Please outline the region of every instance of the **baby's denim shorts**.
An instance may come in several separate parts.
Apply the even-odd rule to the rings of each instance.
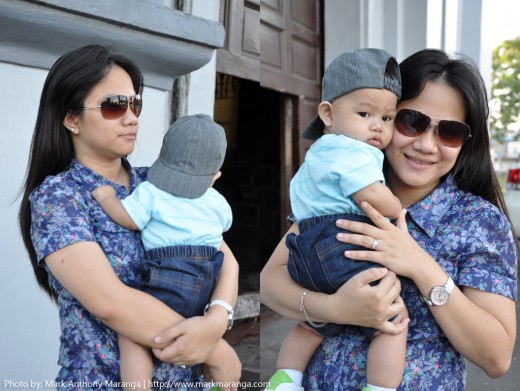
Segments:
[[[186,318],[203,314],[204,309],[212,294],[223,262],[224,254],[211,246],[183,246],[176,246],[157,248],[146,251],[146,258],[143,262],[142,279],[141,289],[165,303],[171,308]]]
[[[339,219],[362,222],[374,225],[368,217],[355,214],[335,214],[308,218],[302,220],[298,223],[299,235],[289,234],[286,238],[286,244],[289,250],[288,270],[293,280],[303,287],[309,290],[331,294],[336,292],[343,284],[355,275],[367,269],[381,266],[373,262],[353,260],[345,257],[344,252],[348,250],[369,250],[365,247],[339,242],[336,238],[336,234],[348,232],[336,226],[335,222]],[[314,329],[323,336],[331,336],[336,335],[343,331],[346,326],[330,323],[323,327]],[[367,333],[371,335],[377,330],[369,328],[361,328]]]

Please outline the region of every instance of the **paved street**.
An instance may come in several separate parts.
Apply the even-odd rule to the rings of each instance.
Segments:
[[[293,321],[283,318],[264,306],[261,307],[262,314],[260,324],[260,380],[266,381],[274,371],[279,347],[284,337],[295,323]],[[517,335],[517,341],[514,352],[512,365],[508,373],[499,379],[491,379],[480,369],[474,365],[468,362],[468,379],[466,391],[520,391],[520,339]],[[520,312],[520,304],[517,303],[517,319],[519,318]]]

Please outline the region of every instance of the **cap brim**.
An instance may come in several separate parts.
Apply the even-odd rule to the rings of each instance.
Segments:
[[[179,197],[191,199],[199,198],[201,196],[207,191],[210,185],[213,175],[204,175],[196,176],[175,170],[162,163],[159,158],[154,163],[149,170],[147,179],[151,184],[164,191]]]
[[[322,136],[323,134],[324,129],[324,125],[322,121],[319,116],[320,115],[316,115],[314,118],[304,130],[302,133],[302,138],[310,140],[316,140]]]

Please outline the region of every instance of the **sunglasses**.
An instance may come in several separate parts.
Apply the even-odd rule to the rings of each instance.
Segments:
[[[103,117],[110,120],[119,118],[123,116],[126,112],[129,106],[132,111],[136,117],[139,117],[142,109],[142,96],[138,94],[130,98],[126,96],[122,95],[109,95],[104,97],[101,102],[100,106],[88,107],[82,107],[83,110],[92,109],[100,109]]]
[[[401,109],[396,115],[394,122],[396,129],[403,135],[409,137],[418,137],[427,131],[431,124],[435,125],[435,131],[441,144],[448,147],[455,148],[461,147],[471,136],[470,131],[470,127],[466,124],[458,121],[448,120],[441,120],[437,122],[433,122],[431,117],[418,111],[409,109]]]

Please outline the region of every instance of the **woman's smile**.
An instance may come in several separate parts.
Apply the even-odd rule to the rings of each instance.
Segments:
[[[411,156],[405,153],[404,154],[404,155],[408,160],[412,166],[413,167],[419,169],[426,169],[432,166],[432,165],[436,163],[432,161],[428,161],[427,159],[416,157]]]

